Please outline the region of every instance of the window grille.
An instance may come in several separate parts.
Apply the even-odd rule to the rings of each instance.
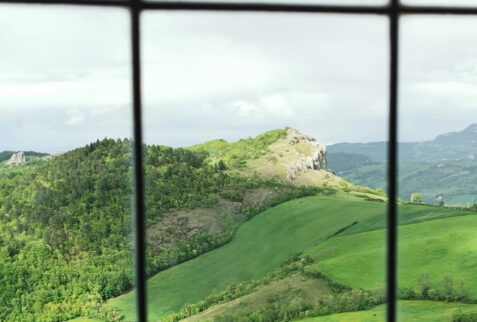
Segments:
[[[477,15],[477,7],[425,6],[415,6],[402,4],[397,0],[389,0],[388,4],[383,6],[355,5],[301,4],[293,4],[293,0],[286,3],[263,3],[259,1],[252,3],[230,2],[183,2],[175,1],[171,2],[135,0],[0,0],[0,3],[85,6],[122,7],[130,11],[130,27],[132,59],[133,114],[134,129],[135,199],[135,268],[137,317],[138,321],[147,321],[146,308],[145,236],[144,213],[145,208],[144,193],[144,180],[142,156],[142,105],[141,98],[140,15],[143,10],[182,11],[213,11],[232,12],[242,11],[246,12],[317,13],[378,15],[387,17],[389,22],[389,43],[390,47],[389,84],[388,157],[388,195],[387,220],[387,321],[392,322],[396,321],[396,300],[397,282],[396,278],[397,252],[397,213],[396,204],[397,182],[397,130],[398,96],[398,72],[399,16],[404,15]]]

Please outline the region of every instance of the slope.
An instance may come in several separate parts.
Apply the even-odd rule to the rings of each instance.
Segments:
[[[275,269],[279,264],[292,255],[317,244],[344,227],[351,225],[355,221],[361,221],[372,216],[384,216],[384,204],[376,202],[359,201],[325,197],[308,197],[287,202],[264,212],[243,225],[237,232],[233,240],[224,246],[194,259],[157,274],[148,281],[149,319],[156,320],[168,313],[179,310],[185,303],[194,303],[208,295],[213,289],[222,290],[230,283],[256,279]],[[116,308],[128,319],[134,319],[133,293],[129,293],[110,301],[109,305]]]
[[[419,293],[423,283],[421,279],[425,276],[430,288],[434,290],[435,297],[444,291],[444,278],[452,278],[454,283],[453,296],[461,296],[466,292],[471,299],[477,299],[477,278],[475,274],[475,268],[477,264],[477,236],[476,232],[477,218],[474,213],[469,215],[438,219],[399,227],[399,253],[398,268],[399,288],[406,288],[415,292]],[[383,242],[385,235],[385,230],[375,230],[371,231],[334,237],[307,251],[316,261],[308,270],[321,272],[332,279],[348,286],[360,288],[370,288],[383,281],[385,272],[384,262],[385,246]],[[407,290],[407,294],[413,293]]]
[[[443,322],[453,321],[451,320],[458,312],[467,313],[477,313],[477,305],[473,304],[454,303],[450,303],[431,301],[398,301],[398,317],[397,321],[416,322],[424,321]],[[386,312],[386,305],[381,305],[370,310],[364,311],[343,313],[307,319],[302,321],[313,322],[380,322],[385,320]]]
[[[446,205],[471,205],[477,202],[477,161],[465,160],[461,161],[451,161],[408,163],[399,163],[399,197],[404,200],[409,200],[411,193],[421,193],[424,202],[432,204],[438,204],[440,200],[444,201]],[[374,189],[380,187],[386,189],[386,164],[377,164],[358,168],[343,174],[343,177],[353,183],[369,187]]]
[[[398,144],[400,162],[425,162],[447,160],[474,160],[477,155],[477,124],[472,124],[462,131],[446,133],[438,136],[433,140],[418,142],[402,142]],[[340,143],[328,146],[327,149],[329,153],[343,152],[364,155],[375,162],[386,162],[387,142],[371,142],[367,143]]]

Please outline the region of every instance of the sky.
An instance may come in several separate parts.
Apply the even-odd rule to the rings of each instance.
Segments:
[[[187,146],[218,138],[232,141],[256,135],[268,130],[290,126],[316,138],[321,143],[383,141],[387,139],[388,77],[388,25],[385,17],[312,14],[147,12],[142,15],[142,75],[144,114],[144,135],[146,143],[176,146]],[[119,9],[0,5],[0,150],[34,150],[52,153],[76,148],[105,137],[124,138],[132,135],[129,17],[127,11]],[[442,133],[462,130],[477,119],[477,18],[461,17],[405,17],[401,18],[399,121],[400,141],[427,141]],[[417,4],[429,4],[428,0],[412,0]]]

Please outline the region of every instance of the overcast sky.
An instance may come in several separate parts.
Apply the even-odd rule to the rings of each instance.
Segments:
[[[217,138],[232,140],[255,135],[271,129],[292,126],[326,144],[387,140],[388,60],[387,20],[383,17],[291,14],[150,12],[143,15],[142,31],[145,138],[147,143],[186,146]],[[119,9],[20,6],[2,5],[0,9],[0,144],[0,150],[65,151],[104,137],[130,137],[132,129],[131,106],[129,18],[127,12]],[[402,22],[401,47],[400,138],[404,141],[426,140],[444,132],[461,130],[477,120],[477,18],[431,17],[403,17]],[[430,1],[412,0],[421,4]]]

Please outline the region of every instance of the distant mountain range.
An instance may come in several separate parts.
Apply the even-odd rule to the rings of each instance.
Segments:
[[[403,142],[398,144],[400,162],[423,162],[449,160],[474,160],[477,156],[477,124],[473,124],[460,132],[451,132],[437,136],[434,140],[419,142]],[[327,146],[327,152],[329,156],[335,153],[343,153],[360,154],[366,156],[370,161],[380,163],[386,162],[387,150],[387,142],[372,142],[368,143],[341,143]]]
[[[432,141],[399,143],[399,197],[407,201],[412,193],[420,193],[426,203],[437,204],[442,200],[448,205],[468,205],[477,203],[477,162],[475,158],[477,154],[477,124],[473,124],[460,132],[452,132],[440,135]],[[338,175],[355,184],[366,186],[374,189],[379,188],[386,190],[387,186],[386,182],[387,142],[372,142],[368,143],[343,143],[327,146],[327,155],[328,169]]]

